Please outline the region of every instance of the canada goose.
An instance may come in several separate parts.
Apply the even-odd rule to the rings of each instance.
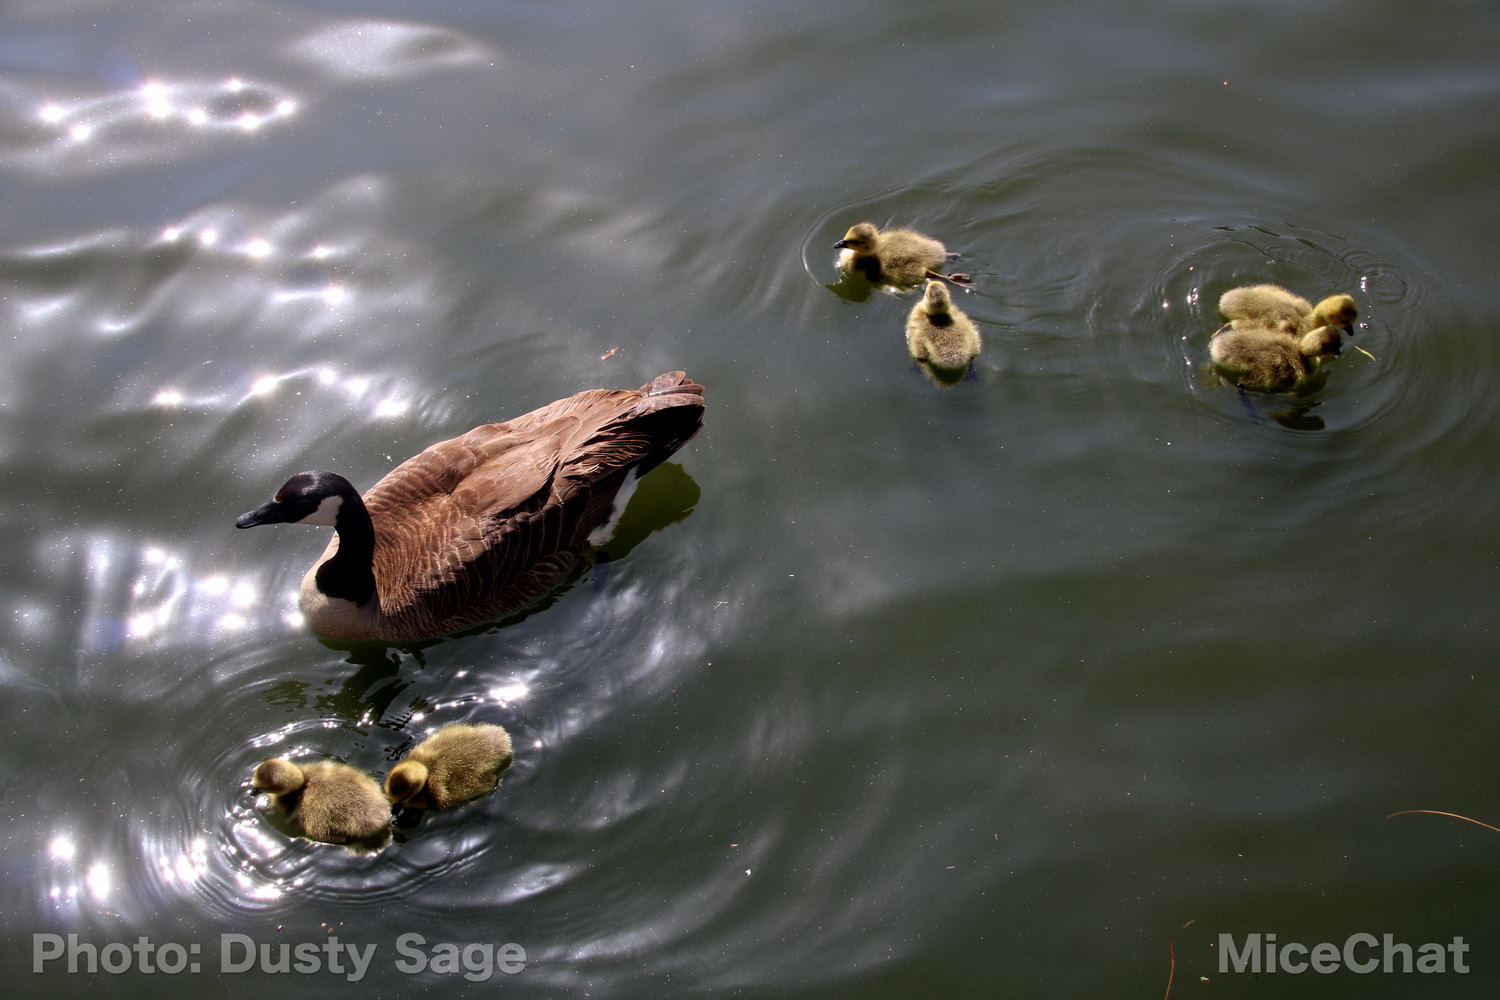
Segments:
[[[1244,389],[1265,392],[1286,392],[1298,389],[1319,367],[1321,358],[1339,354],[1342,337],[1335,327],[1324,325],[1297,338],[1282,331],[1280,327],[1265,326],[1257,327],[1229,325],[1221,329],[1210,341],[1210,352],[1213,362],[1225,376]]]
[[[423,809],[444,809],[488,794],[498,785],[500,774],[512,762],[512,744],[507,731],[501,726],[490,724],[453,724],[442,728],[411,750],[404,759],[391,770],[385,782],[385,789],[390,801],[400,806]]]
[[[700,429],[703,388],[678,371],[660,375],[638,390],[587,390],[506,422],[480,426],[461,436],[435,444],[391,471],[362,497],[346,479],[331,472],[305,472],[291,477],[268,503],[237,518],[237,528],[276,523],[300,523],[335,527],[335,535],[302,581],[298,602],[309,628],[331,639],[400,641],[433,638],[519,609],[551,589],[576,565],[591,533],[607,520],[620,487],[631,469],[641,474],[663,461]]]
[[[923,296],[911,309],[906,323],[906,339],[911,356],[941,373],[952,373],[961,377],[981,349],[981,338],[974,324],[966,314],[953,304],[947,287],[941,281],[929,280],[926,284]]]
[[[252,775],[252,787],[258,792],[270,793],[273,801],[302,835],[312,840],[334,844],[347,844],[372,841],[389,831],[391,808],[373,777],[348,765],[326,761],[300,765],[282,758],[272,758],[259,763]]]
[[[1315,306],[1277,284],[1236,287],[1224,293],[1219,300],[1219,311],[1235,329],[1267,328],[1290,335],[1303,335],[1324,325],[1342,328],[1352,334],[1352,326],[1358,315],[1357,307],[1352,297],[1346,294],[1333,295],[1322,300]]]
[[[840,267],[845,272],[858,272],[872,283],[906,286],[914,286],[929,278],[945,280],[966,286],[973,284],[964,274],[944,275],[935,270],[957,255],[950,255],[941,242],[911,230],[897,229],[882,232],[872,223],[865,222],[854,225],[834,247],[842,251],[839,257]]]

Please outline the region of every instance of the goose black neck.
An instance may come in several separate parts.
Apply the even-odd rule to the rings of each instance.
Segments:
[[[376,585],[373,569],[375,538],[372,520],[361,498],[351,489],[350,494],[343,497],[334,525],[339,541],[336,554],[319,566],[315,578],[318,589],[327,596],[350,601],[362,606],[376,596]]]

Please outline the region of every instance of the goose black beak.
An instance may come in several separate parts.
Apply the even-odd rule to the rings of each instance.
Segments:
[[[272,500],[258,508],[240,515],[235,522],[237,528],[243,529],[261,525],[288,522],[278,501]]]
[[[849,244],[848,245],[848,240],[840,240],[834,244],[834,249],[847,249]]]

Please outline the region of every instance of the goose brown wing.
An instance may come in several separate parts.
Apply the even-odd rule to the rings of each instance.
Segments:
[[[432,447],[393,470],[365,496],[377,533],[374,567],[383,615],[411,618],[412,629],[448,631],[503,614],[542,595],[571,571],[590,532],[607,518],[616,493],[632,467],[655,465],[693,435],[701,424],[702,388],[677,371],[659,376],[639,390],[587,390],[504,423],[486,425]]]

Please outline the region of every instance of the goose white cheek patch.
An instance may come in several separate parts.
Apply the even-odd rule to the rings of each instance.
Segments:
[[[343,502],[341,498],[336,496],[324,497],[317,509],[298,521],[299,524],[321,526],[334,526],[339,511]]]

